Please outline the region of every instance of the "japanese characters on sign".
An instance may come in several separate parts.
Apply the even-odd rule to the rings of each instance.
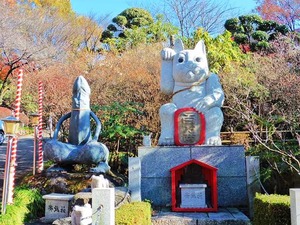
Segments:
[[[64,205],[62,205],[58,206],[60,205],[55,205],[49,204],[48,207],[48,211],[50,212],[57,213],[61,213],[66,214],[67,212],[66,206]]]
[[[186,199],[201,199],[205,198],[204,194],[205,194],[204,192],[200,191],[196,191],[192,192],[184,192],[183,197]]]
[[[175,113],[175,144],[178,145],[199,145],[203,143],[205,139],[205,122],[203,114],[197,112],[195,109],[191,108],[185,108],[183,109],[177,110]]]

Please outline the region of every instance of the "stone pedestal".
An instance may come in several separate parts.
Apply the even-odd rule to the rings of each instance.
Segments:
[[[215,167],[218,169],[217,177],[218,195],[218,205],[221,207],[233,207],[248,206],[245,157],[244,146],[202,146],[180,147],[175,146],[165,147],[158,146],[156,147],[140,147],[138,150],[138,154],[141,164],[141,196],[142,200],[147,199],[152,201],[154,205],[163,206],[171,206],[171,176],[170,169],[188,161],[194,159]],[[130,169],[132,165],[129,165],[129,171]]]
[[[205,208],[208,206],[206,205],[205,188],[208,186],[205,184],[180,184],[179,187],[181,191],[181,203],[180,207],[183,208]]]
[[[93,224],[106,225],[115,225],[115,192],[114,188],[93,188],[92,191],[92,206],[93,214],[92,218],[93,220]]]
[[[257,156],[247,156],[246,159],[246,163],[247,183],[247,190],[249,201],[249,217],[252,218],[253,218],[254,214],[254,202],[255,194],[257,193],[261,193],[260,182],[259,184],[260,174],[259,157]]]
[[[64,218],[69,216],[71,211],[70,204],[71,200],[73,200],[74,196],[74,195],[67,194],[51,193],[52,194],[45,195],[44,194],[43,199],[45,199],[45,216],[44,220],[47,221],[53,221],[57,219]]]
[[[290,194],[290,199],[291,217],[291,225],[300,225],[300,189],[291,189],[289,190]]]
[[[140,159],[136,157],[129,157],[129,166],[130,164],[129,173],[129,189],[131,192],[131,201],[141,201],[141,170]]]

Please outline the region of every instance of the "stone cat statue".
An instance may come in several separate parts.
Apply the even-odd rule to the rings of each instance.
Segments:
[[[108,180],[104,178],[105,177],[102,174],[99,176],[92,175],[91,179],[92,177],[91,189],[98,188],[109,188],[109,182]]]
[[[161,75],[161,91],[166,94],[172,95],[172,102],[162,105],[159,112],[161,121],[161,135],[158,144],[161,145],[174,145],[174,114],[178,109],[187,108],[193,108],[198,112],[203,114],[205,119],[205,145],[221,145],[220,132],[223,121],[223,114],[220,107],[223,105],[224,95],[218,76],[209,72],[205,46],[203,41],[198,42],[193,50],[185,50],[181,40],[176,40],[174,49],[168,48],[164,48],[161,53],[162,60]]]

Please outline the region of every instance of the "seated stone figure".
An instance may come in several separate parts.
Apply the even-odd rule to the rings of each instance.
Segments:
[[[182,109],[189,109],[191,108],[202,114],[206,123],[204,127],[205,131],[204,145],[221,145],[220,130],[223,123],[223,114],[221,109],[224,99],[224,95],[218,76],[209,72],[208,64],[204,42],[200,41],[193,50],[185,50],[181,40],[176,40],[174,49],[168,48],[164,48],[161,53],[162,60],[161,77],[161,91],[166,94],[172,95],[172,102],[164,105],[160,108],[161,130],[161,134],[158,145],[174,145],[174,115],[177,110]]]
[[[101,131],[101,123],[97,117],[90,109],[90,88],[87,82],[83,76],[80,76],[74,81],[72,103],[72,111],[59,119],[53,135],[53,139],[49,140],[45,145],[44,150],[45,157],[50,160],[53,160],[59,166],[78,164],[85,164],[90,165],[95,164],[98,166],[91,168],[91,172],[102,173],[108,172],[110,168],[108,164],[109,151],[105,145],[97,141]],[[62,124],[66,119],[70,119],[70,125],[68,139],[68,143],[65,143],[58,140],[58,134]],[[90,123],[90,117],[96,122],[96,130],[93,138],[91,134]],[[49,169],[58,170],[60,167],[53,167]]]

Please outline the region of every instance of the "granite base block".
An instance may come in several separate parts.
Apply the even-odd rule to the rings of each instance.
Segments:
[[[218,177],[218,204],[223,207],[231,207],[246,206],[248,203],[247,188],[246,181],[246,177]]]
[[[167,206],[171,204],[171,177],[170,169],[171,169],[190,160],[195,159],[217,168],[218,190],[218,205],[221,207],[232,207],[247,206],[248,204],[246,176],[246,169],[244,147],[242,146],[204,146],[182,147],[175,146],[167,147],[157,146],[159,147],[140,147],[138,150],[138,154],[141,164],[141,195],[142,200],[147,199],[153,202],[154,205]]]
[[[190,160],[190,147],[151,147],[153,148],[145,147],[140,147],[138,150],[138,155],[141,160],[141,177],[170,177],[170,169],[185,162]]]
[[[195,159],[218,168],[218,177],[229,176],[227,177],[240,176],[246,176],[245,161],[245,154],[243,146],[202,146],[200,147],[191,147],[191,159]]]
[[[142,200],[151,200],[154,205],[163,206],[170,206],[171,204],[171,184],[170,179],[166,178],[143,178],[142,183],[141,190]]]

